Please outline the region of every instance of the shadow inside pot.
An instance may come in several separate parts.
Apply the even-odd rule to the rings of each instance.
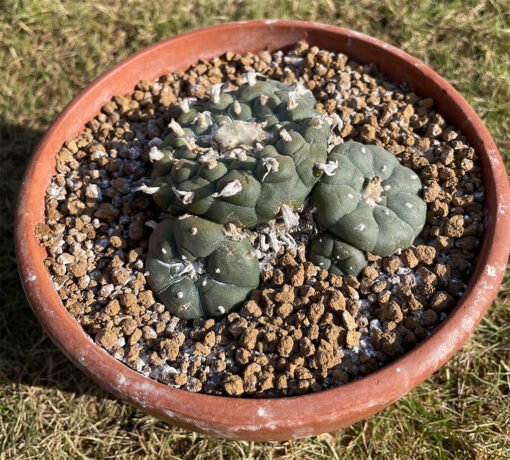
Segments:
[[[106,397],[107,393],[98,387],[74,366],[48,338],[32,311],[24,294],[17,269],[13,238],[13,226],[17,197],[25,169],[33,151],[44,132],[26,126],[9,124],[0,119],[0,386],[9,385],[26,385],[63,390],[79,395],[87,393]]]

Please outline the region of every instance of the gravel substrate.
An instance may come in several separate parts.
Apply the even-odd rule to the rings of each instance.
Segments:
[[[154,83],[141,81],[132,95],[114,97],[77,138],[67,141],[57,156],[57,172],[47,193],[46,222],[36,225],[36,235],[48,250],[46,264],[65,306],[97,344],[130,367],[147,376],[190,391],[233,396],[281,396],[314,392],[344,384],[375,370],[398,357],[428,336],[446,316],[464,291],[483,230],[484,212],[484,190],[477,156],[464,137],[434,110],[434,103],[390,82],[372,65],[361,66],[342,54],[331,53],[300,42],[293,51],[242,55],[230,53],[209,62],[201,62],[186,71],[164,76]],[[134,190],[151,174],[150,150],[169,132],[168,123],[175,114],[175,104],[185,97],[207,98],[211,85],[229,80],[234,86],[243,83],[248,70],[290,83],[301,81],[316,95],[318,111],[338,114],[342,121],[336,128],[340,142],[351,139],[384,147],[420,176],[428,209],[427,223],[414,246],[394,256],[382,258],[368,254],[370,263],[358,277],[332,275],[307,261],[305,245],[290,249],[281,248],[279,256],[265,262],[260,286],[240,311],[220,320],[208,319],[189,323],[174,317],[155,298],[145,279],[144,258],[151,229],[164,216],[148,196]]]

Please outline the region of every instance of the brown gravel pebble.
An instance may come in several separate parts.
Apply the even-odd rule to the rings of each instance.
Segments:
[[[430,303],[432,308],[437,311],[442,311],[446,309],[452,305],[454,301],[453,297],[449,294],[442,291],[440,291],[435,294]]]
[[[419,260],[416,256],[414,251],[412,249],[408,249],[404,251],[403,251],[400,257],[406,267],[410,268],[414,268],[418,265],[419,261]]]
[[[241,395],[244,391],[243,382],[240,376],[236,375],[228,374],[223,380],[223,387],[226,393],[231,396],[236,396]]]
[[[341,54],[333,54],[300,41],[294,51],[242,56],[232,52],[208,62],[200,62],[186,71],[162,76],[156,83],[140,81],[132,95],[114,97],[75,139],[67,141],[57,156],[55,176],[47,195],[46,222],[35,226],[35,234],[48,253],[46,264],[63,302],[97,344],[135,370],[151,378],[192,391],[228,396],[275,397],[318,391],[347,383],[380,368],[426,338],[451,310],[465,288],[483,230],[484,192],[478,158],[461,133],[435,111],[433,99],[424,99],[386,80],[374,65],[359,65]],[[428,209],[427,222],[412,247],[385,259],[367,253],[369,264],[358,277],[329,274],[306,260],[305,247],[284,251],[269,264],[261,276],[261,284],[240,311],[219,319],[198,320],[190,323],[174,318],[157,300],[146,283],[144,261],[151,229],[163,216],[148,196],[132,191],[149,177],[152,167],[148,152],[167,135],[175,104],[185,97],[209,98],[211,85],[227,81],[239,84],[243,73],[251,70],[288,82],[302,81],[315,94],[319,111],[338,114],[341,121],[335,135],[384,147],[421,177]]]
[[[434,261],[436,257],[436,249],[432,246],[418,245],[415,250],[418,260],[426,264],[427,265],[431,265]]]
[[[96,340],[100,345],[108,350],[113,348],[118,345],[119,340],[118,336],[114,331],[107,329],[101,329],[96,336]]]

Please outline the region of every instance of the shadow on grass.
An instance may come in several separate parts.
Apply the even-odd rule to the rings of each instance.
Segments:
[[[13,240],[13,225],[18,191],[26,166],[33,151],[44,132],[25,126],[19,126],[3,122],[0,118],[0,386],[16,384],[20,384],[65,390],[80,395],[85,393],[107,395],[103,391],[76,368],[60,351],[45,334],[33,313],[27,301],[18,275]]]

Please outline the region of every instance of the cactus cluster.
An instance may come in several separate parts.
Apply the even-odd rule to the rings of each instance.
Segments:
[[[300,208],[322,173],[313,165],[325,163],[330,126],[314,108],[316,101],[312,94],[302,86],[293,86],[272,80],[259,81],[252,78],[233,92],[219,92],[214,87],[211,100],[205,103],[182,103],[180,116],[170,124],[172,132],[165,138],[161,148],[161,156],[154,166],[151,186],[158,189],[153,198],[161,208],[177,207],[222,224],[232,223],[238,226],[249,227],[276,218],[284,204],[292,209]]]
[[[167,218],[158,225],[151,235],[146,265],[151,286],[159,298],[173,314],[183,319],[222,316],[244,301],[251,290],[258,287],[260,268],[257,252],[239,228],[252,228],[282,216],[288,230],[298,222],[295,212],[300,210],[308,197],[312,198],[321,232],[310,239],[309,260],[334,273],[356,275],[367,265],[364,250],[384,257],[409,246],[425,224],[426,206],[419,196],[422,183],[413,171],[402,166],[393,155],[379,147],[350,142],[336,146],[328,152],[328,143],[332,136],[331,120],[317,112],[313,95],[303,87],[270,80],[260,81],[249,75],[246,82],[233,92],[221,91],[219,86],[213,87],[210,101],[185,100],[180,104],[179,115],[169,125],[172,131],[153,155],[154,165],[150,190],[158,206],[181,216]]]

